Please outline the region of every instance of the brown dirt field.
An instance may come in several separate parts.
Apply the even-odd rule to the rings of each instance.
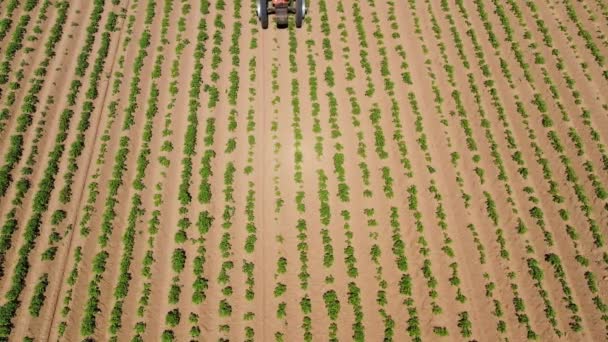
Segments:
[[[562,0],[528,1],[445,1],[310,0],[303,28],[275,28],[273,15],[268,30],[261,29],[254,1],[163,0],[29,1],[34,6],[27,12],[26,1],[0,0],[0,25],[10,25],[0,43],[0,64],[8,55],[13,60],[0,68],[6,79],[0,89],[0,147],[0,340],[55,341],[91,340],[108,341],[317,341],[527,340],[602,341],[608,337],[608,191],[608,129],[607,2]],[[24,14],[31,17],[18,46],[13,37],[18,22]],[[69,5],[61,32],[53,32],[63,4]],[[107,54],[102,67],[95,59],[106,48]]]

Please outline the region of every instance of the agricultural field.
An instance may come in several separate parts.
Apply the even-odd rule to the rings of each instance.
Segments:
[[[608,335],[608,0],[310,0],[303,28],[271,26],[262,31],[252,0],[0,0],[0,340],[23,341],[507,341],[606,341]]]

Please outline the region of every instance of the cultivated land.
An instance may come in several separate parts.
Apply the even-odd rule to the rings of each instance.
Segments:
[[[310,0],[304,28],[260,30],[253,0],[0,0],[0,339],[19,341],[95,340],[102,341],[286,341],[529,340],[600,341],[608,339],[608,99],[608,0]]]

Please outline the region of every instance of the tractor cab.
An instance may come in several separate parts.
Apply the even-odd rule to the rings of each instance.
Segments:
[[[306,13],[306,7],[305,0],[257,0],[257,14],[263,29],[267,29],[269,24],[268,17],[269,14],[275,14],[277,27],[282,28],[287,27],[288,25],[289,14],[295,14],[295,19],[296,27],[299,28],[302,26],[303,19]]]

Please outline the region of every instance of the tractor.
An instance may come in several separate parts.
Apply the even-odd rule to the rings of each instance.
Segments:
[[[295,14],[295,23],[297,28],[301,28],[306,11],[306,5],[305,0],[257,0],[257,14],[263,29],[267,29],[269,24],[269,20],[268,18],[269,14],[276,14],[276,23],[277,27],[282,28],[287,27],[289,14]]]

